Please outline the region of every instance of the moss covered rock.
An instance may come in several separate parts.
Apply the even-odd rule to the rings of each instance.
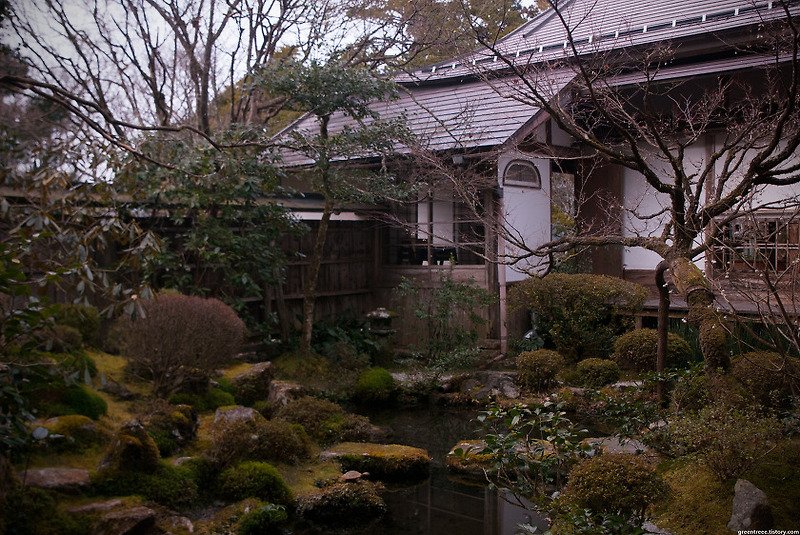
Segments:
[[[154,472],[159,468],[160,454],[157,445],[138,420],[132,420],[123,424],[113,438],[99,466],[99,472],[106,474],[135,471],[136,472]]]
[[[484,477],[488,473],[494,472],[495,456],[490,452],[484,452],[486,444],[482,439],[462,440],[452,448],[446,457],[446,467],[452,472],[467,476]],[[542,459],[552,455],[555,451],[552,445],[545,440],[532,439],[526,444],[518,444],[514,449],[517,454],[528,456],[532,459]]]
[[[345,442],[323,452],[320,457],[324,459],[331,459],[339,462],[344,470],[355,470],[361,472],[369,472],[372,476],[382,479],[411,479],[426,476],[429,470],[430,458],[426,450],[409,446],[391,444],[387,445],[381,444]]]
[[[48,419],[43,423],[43,427],[48,430],[47,445],[60,452],[80,452],[108,442],[109,436],[108,432],[88,417],[81,415],[66,415]]]
[[[231,379],[231,383],[235,391],[235,397],[238,403],[250,406],[257,400],[266,400],[269,396],[271,382],[274,376],[271,362],[261,362],[255,364],[248,370],[238,374]]]

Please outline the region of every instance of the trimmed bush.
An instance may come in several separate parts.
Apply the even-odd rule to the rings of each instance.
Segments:
[[[617,514],[630,518],[641,520],[646,517],[646,511],[650,505],[666,497],[669,488],[656,471],[643,457],[626,454],[605,454],[580,461],[570,472],[566,483],[559,500],[569,508],[589,508],[593,513],[608,514]]]
[[[553,347],[571,364],[589,357],[609,356],[613,349],[613,341],[619,335],[633,328],[635,314],[640,311],[648,292],[641,285],[606,276],[582,274],[551,273],[542,278],[532,277],[514,286],[510,296],[514,307],[534,310],[536,316],[538,333],[549,347]]]
[[[704,408],[695,414],[689,414],[675,420],[669,427],[674,455],[696,454],[700,461],[707,465],[721,482],[738,477],[757,464],[762,457],[767,454],[781,437],[781,426],[775,417],[762,415],[750,408],[743,409],[717,403]]]
[[[519,380],[522,386],[535,391],[542,391],[548,389],[556,383],[556,377],[565,363],[562,356],[555,351],[549,350],[534,350],[520,353],[516,360],[516,364]]]
[[[581,385],[588,387],[601,387],[618,381],[620,377],[620,369],[615,361],[596,358],[589,358],[578,363],[577,368],[577,377]]]
[[[800,360],[790,357],[783,357],[776,353],[764,352],[751,352],[738,356],[732,363],[732,375],[742,384],[758,403],[765,407],[779,409],[784,409],[790,407],[793,394],[800,388]]]
[[[657,329],[637,329],[621,335],[614,343],[614,351],[613,358],[622,370],[645,371],[655,371],[656,367],[658,336]],[[673,367],[686,364],[692,358],[692,349],[688,342],[676,334],[668,333],[665,367]]]
[[[54,325],[51,329],[41,331],[40,338],[40,347],[47,351],[52,351],[62,353],[68,353],[79,350],[83,347],[83,342],[81,334],[79,330],[70,326],[64,325]]]
[[[162,295],[157,298],[140,302],[145,315],[133,317],[124,316],[119,321],[125,335],[124,354],[131,362],[133,373],[152,380],[154,395],[164,398],[181,389],[185,381],[193,378],[191,373],[187,375],[185,369],[207,373],[229,363],[237,353],[244,336],[244,324],[230,307],[216,299],[205,299],[195,296],[173,295]]]
[[[220,474],[220,490],[223,496],[233,501],[237,501],[252,497],[275,503],[288,504],[292,502],[293,498],[290,490],[274,466],[267,463],[255,461],[249,461],[242,463],[235,467],[227,469]]]
[[[67,326],[75,329],[80,333],[81,337],[82,343],[91,346],[96,345],[99,336],[101,323],[98,309],[94,306],[81,304],[61,304],[55,306],[54,319],[58,325]]]
[[[366,403],[386,403],[391,397],[395,387],[393,378],[389,372],[383,368],[377,367],[369,369],[363,371],[359,377],[354,387],[355,397],[360,401]]]

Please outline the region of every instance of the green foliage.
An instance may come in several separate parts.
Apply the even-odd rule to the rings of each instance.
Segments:
[[[312,337],[312,347],[316,353],[326,356],[334,365],[343,366],[349,369],[356,369],[366,367],[369,363],[382,349],[380,343],[374,339],[369,330],[369,322],[364,318],[349,310],[341,314],[315,322]]]
[[[288,520],[288,515],[284,506],[272,504],[267,504],[247,513],[240,519],[238,524],[237,535],[277,535],[282,532],[280,527]]]
[[[39,333],[38,337],[41,349],[48,351],[53,351],[63,353],[68,353],[80,350],[83,346],[82,336],[79,330],[73,327],[66,325],[55,325],[50,328]]]
[[[223,471],[220,475],[220,488],[222,495],[229,499],[236,501],[251,497],[257,498],[267,501],[286,505],[293,501],[292,493],[274,466],[264,462],[248,461]]]
[[[556,382],[556,377],[565,363],[562,356],[555,351],[539,349],[541,350],[529,351],[520,353],[516,360],[516,365],[520,383],[525,387],[529,388],[535,391],[543,391],[553,386]]]
[[[106,496],[127,496],[136,495],[170,508],[178,509],[190,507],[198,502],[198,486],[192,478],[192,472],[184,467],[175,467],[160,461],[156,470],[152,473],[129,470],[124,470],[112,472],[101,472],[95,475],[92,488],[95,494]]]
[[[757,402],[765,407],[777,409],[791,406],[793,396],[797,396],[800,388],[800,359],[767,352],[751,352],[738,356],[732,363],[731,374],[743,384]]]
[[[613,358],[622,370],[646,371],[656,371],[656,363],[658,334],[656,329],[637,329],[621,335],[614,343],[614,351]],[[691,360],[692,354],[691,346],[686,341],[676,334],[668,333],[665,367],[675,367],[684,365]]]
[[[195,438],[198,424],[196,411],[191,405],[163,405],[148,417],[145,428],[156,444],[162,457],[171,456],[181,448],[187,445]]]
[[[385,403],[390,400],[395,388],[394,380],[391,374],[383,368],[377,367],[364,370],[359,377],[355,385],[354,392],[356,398],[360,401],[366,403]]]
[[[751,408],[738,408],[721,403],[716,403],[703,408],[699,412],[684,415],[676,419],[670,426],[670,437],[675,455],[695,455],[702,463],[706,464],[720,481],[736,478],[757,464],[774,446],[781,435],[781,426],[774,416],[760,414]]]
[[[157,161],[171,163],[173,169],[132,158],[117,178],[117,182],[125,184],[138,193],[136,205],[146,210],[160,210],[168,215],[162,220],[163,251],[144,265],[144,276],[153,286],[176,289],[185,294],[215,297],[235,307],[245,319],[250,319],[242,305],[242,298],[263,297],[264,288],[283,282],[286,260],[278,242],[284,235],[298,235],[306,228],[292,219],[287,210],[278,204],[259,202],[278,187],[279,176],[273,163],[254,147],[232,147],[224,151],[163,135],[154,135],[142,140],[137,148]],[[230,131],[220,134],[218,140],[225,144],[247,143],[252,140],[251,133]],[[271,320],[263,308],[254,315]],[[258,322],[251,321],[250,326],[255,329]]]
[[[396,291],[417,305],[414,310],[415,317],[424,323],[426,330],[424,342],[417,350],[423,356],[428,367],[439,372],[468,365],[475,354],[473,350],[478,338],[477,326],[485,324],[486,320],[475,311],[487,308],[496,301],[489,292],[474,285],[474,280],[459,282],[453,280],[451,273],[442,269],[438,283],[432,288],[428,289],[423,298],[423,288],[410,280],[404,278]]]
[[[589,357],[604,357],[611,354],[614,338],[632,328],[635,314],[641,309],[647,294],[646,289],[637,284],[605,276],[582,274],[552,273],[542,278],[534,277],[522,282],[514,287],[510,296],[514,306],[533,310],[537,317],[537,331],[544,338],[546,346],[553,347],[571,364]]]
[[[706,374],[702,362],[676,375],[673,381],[674,385],[670,393],[670,407],[673,412],[677,414],[699,411],[713,402],[713,398],[711,394],[709,377]]]
[[[97,308],[93,306],[79,303],[56,305],[53,316],[57,325],[72,327],[80,332],[82,343],[93,347],[97,343],[100,331],[100,314]]]
[[[580,430],[567,418],[561,403],[548,402],[538,406],[516,405],[512,407],[491,406],[477,417],[486,432],[483,438],[486,447],[473,453],[490,456],[493,479],[498,486],[509,489],[513,494],[531,499],[539,500],[547,487],[552,484],[561,485],[572,464],[589,449],[581,440],[586,430]],[[453,454],[460,455],[468,452],[455,450]]]
[[[570,472],[568,481],[559,498],[560,503],[573,513],[568,516],[574,523],[576,510],[589,509],[591,518],[586,522],[590,525],[612,525],[616,528],[609,531],[611,533],[632,533],[621,526],[631,520],[638,528],[646,518],[648,508],[666,497],[668,493],[668,486],[656,470],[642,457],[625,454],[604,454],[580,461]],[[589,531],[589,533],[604,533],[601,531]],[[616,518],[610,518],[613,514]]]
[[[125,331],[124,355],[132,362],[134,372],[152,380],[154,394],[159,397],[167,397],[181,388],[194,372],[207,373],[230,362],[238,350],[244,337],[244,325],[232,309],[217,299],[204,299],[196,296],[164,295],[141,303],[142,313],[136,317],[124,316],[119,320]]]
[[[382,516],[387,510],[385,503],[378,493],[379,488],[373,483],[362,481],[352,483],[337,483],[323,488],[298,500],[298,514],[303,517],[313,522],[324,526],[329,529],[340,527],[350,527],[361,524],[366,524]]]
[[[579,383],[584,386],[591,387],[601,387],[618,381],[620,377],[620,372],[619,367],[615,361],[596,358],[590,358],[578,362],[576,370]]]

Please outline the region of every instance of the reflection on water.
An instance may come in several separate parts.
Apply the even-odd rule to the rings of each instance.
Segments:
[[[529,523],[544,531],[547,527],[547,522],[528,509],[510,503],[496,492],[482,485],[466,483],[449,478],[445,469],[445,456],[458,441],[467,438],[477,438],[479,434],[478,425],[471,420],[478,414],[476,410],[445,410],[434,407],[426,407],[413,411],[404,411],[369,415],[374,423],[391,426],[394,432],[391,442],[425,448],[432,457],[431,476],[425,482],[411,488],[391,489],[383,495],[390,511],[379,524],[370,527],[364,534],[377,535],[514,535],[520,523]]]

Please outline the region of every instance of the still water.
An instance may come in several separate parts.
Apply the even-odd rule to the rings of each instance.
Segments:
[[[389,490],[383,495],[390,510],[381,522],[362,532],[366,535],[514,535],[520,522],[538,526],[540,532],[547,528],[547,522],[528,509],[511,504],[496,491],[480,484],[464,482],[449,477],[445,468],[445,456],[459,440],[479,437],[479,424],[473,421],[478,410],[448,410],[435,407],[424,407],[416,410],[397,411],[369,415],[374,424],[390,426],[394,432],[390,442],[425,448],[432,457],[430,478],[416,486]]]

